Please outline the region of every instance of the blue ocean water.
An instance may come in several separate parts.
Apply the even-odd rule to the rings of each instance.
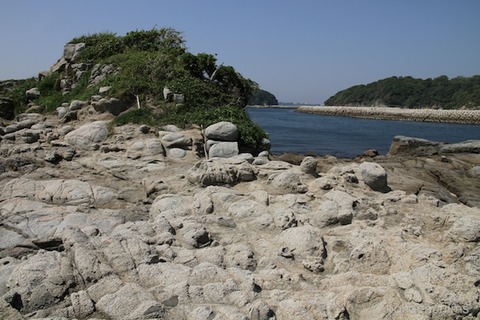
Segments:
[[[452,143],[473,139],[480,140],[480,125],[469,125],[434,123],[361,119],[353,118],[307,114],[298,112],[294,109],[272,108],[247,108],[248,113],[253,121],[259,125],[268,133],[272,144],[271,153],[278,154],[287,152],[296,153],[306,153],[318,155],[333,155],[338,157],[351,158],[369,149],[375,149],[381,154],[387,154],[394,135],[402,135],[421,138],[436,141]]]

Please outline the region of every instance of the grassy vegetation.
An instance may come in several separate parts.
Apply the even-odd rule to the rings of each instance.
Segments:
[[[13,88],[9,90],[4,92],[0,92],[1,95],[12,99],[15,103],[15,114],[23,112],[28,101],[27,101],[25,92],[30,89],[37,85],[37,81],[34,77],[22,80],[17,80],[3,81],[6,82],[14,82]]]

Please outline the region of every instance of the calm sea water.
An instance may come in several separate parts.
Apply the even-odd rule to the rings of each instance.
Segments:
[[[294,109],[251,108],[247,108],[248,113],[253,121],[259,125],[268,133],[272,144],[271,153],[278,154],[286,152],[297,153],[309,153],[319,155],[332,155],[349,158],[354,157],[369,149],[375,149],[381,154],[387,154],[394,135],[403,135],[437,141],[452,143],[473,139],[480,140],[480,125],[469,125],[447,124],[416,122],[377,120],[360,119],[343,117],[307,114],[298,112]]]

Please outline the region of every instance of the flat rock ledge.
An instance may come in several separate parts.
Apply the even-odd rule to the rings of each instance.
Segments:
[[[400,161],[375,154],[349,161],[331,157],[319,158],[307,157],[298,165],[276,160],[264,152],[259,156],[241,154],[226,158],[219,157],[203,158],[201,129],[182,131],[172,125],[162,128],[127,125],[106,130],[106,122],[96,122],[98,113],[81,113],[66,125],[60,117],[22,116],[3,127],[0,146],[0,319],[15,319],[296,319],[479,319],[480,261],[479,153],[468,153],[424,156],[403,153]]]
[[[411,109],[387,107],[356,107],[334,106],[302,106],[296,109],[300,112],[326,115],[341,116],[370,119],[389,120],[415,121],[426,122],[454,123],[465,124],[480,124],[480,110],[449,110],[427,109]]]

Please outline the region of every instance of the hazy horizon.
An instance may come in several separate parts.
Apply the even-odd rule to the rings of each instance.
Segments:
[[[0,80],[28,78],[46,70],[62,56],[64,43],[78,36],[107,31],[122,35],[129,31],[165,27],[171,27],[183,33],[189,51],[195,54],[201,52],[217,54],[218,63],[232,66],[241,73],[259,84],[261,88],[274,94],[280,102],[320,104],[337,92],[354,85],[369,83],[392,76],[408,76],[425,79],[445,75],[450,77],[480,75],[480,43],[478,39],[480,2],[475,0],[449,1],[415,1],[389,2],[378,0],[360,2],[307,0],[300,2],[277,0],[230,2],[216,0],[196,1],[178,0],[169,2],[148,0],[126,3],[109,0],[98,1],[86,0],[80,3],[69,0],[34,1],[30,0],[17,0],[0,4],[0,44]]]

